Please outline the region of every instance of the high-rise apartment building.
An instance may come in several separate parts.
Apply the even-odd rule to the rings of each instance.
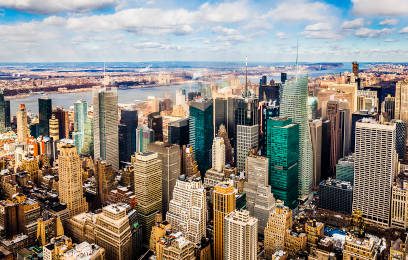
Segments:
[[[162,182],[162,201],[163,205],[162,209],[163,217],[168,210],[169,203],[172,198],[172,194],[177,180],[181,173],[181,164],[180,166],[181,158],[180,149],[178,145],[160,142],[154,142],[147,145],[147,151],[156,153],[158,154],[158,158],[161,162],[162,176],[161,178]]]
[[[206,192],[203,186],[200,178],[190,178],[186,179],[183,175],[177,181],[173,191],[173,198],[170,202],[169,206],[169,210],[166,215],[166,219],[169,221],[173,229],[178,232],[182,232],[188,240],[196,244],[200,243],[202,238],[207,236],[206,235],[207,209]]]
[[[215,186],[213,193],[213,203],[214,225],[214,259],[220,260],[224,260],[224,254],[225,248],[224,244],[225,240],[224,226],[225,218],[229,213],[235,210],[236,206],[235,194],[234,188],[232,183],[227,182],[223,182]]]
[[[277,117],[267,121],[268,126],[267,139],[267,156],[269,160],[269,185],[271,185],[271,190],[277,200],[278,199],[284,201],[285,205],[292,209],[296,207],[298,203],[298,178],[299,147],[299,125],[291,122],[293,121],[286,117]]]
[[[17,112],[17,139],[19,143],[25,143],[28,137],[28,131],[27,112],[24,104],[20,104],[19,106],[19,110]]]
[[[59,122],[55,115],[52,115],[50,120],[49,121],[49,137],[53,139],[53,141],[58,141],[59,139]]]
[[[60,154],[58,158],[58,173],[59,179],[58,183],[59,195],[60,202],[65,203],[70,211],[70,216],[73,216],[88,210],[88,206],[83,195],[83,189],[82,174],[80,162],[80,158],[75,146],[71,145],[65,145],[60,148]]]
[[[280,109],[280,116],[291,118],[293,122],[299,125],[299,164],[298,168],[299,188],[299,197],[303,199],[307,197],[312,190],[313,178],[313,152],[309,129],[307,114],[308,80],[307,76],[303,76],[287,82],[283,88]]]
[[[52,101],[47,96],[43,96],[38,99],[39,110],[38,108],[39,114],[39,134],[43,136],[49,136],[49,121],[51,117],[52,113]]]
[[[408,80],[403,80],[405,81],[401,81],[397,82],[396,86],[395,101],[395,119],[398,119],[408,121]]]
[[[224,232],[225,237],[224,256],[224,260],[256,260],[257,256],[258,220],[255,218],[250,216],[248,211],[244,210],[235,210],[230,213],[225,217]]]
[[[94,142],[94,159],[100,159],[107,161],[107,163],[111,164],[114,170],[119,170],[119,156],[118,133],[118,102],[117,89],[115,88],[110,89],[104,88],[94,88],[93,93],[93,120]]]
[[[258,149],[259,127],[256,123],[255,125],[237,125],[236,136],[236,153],[237,151],[236,160],[237,168],[239,173],[245,170],[245,161],[251,150],[252,149]]]
[[[116,204],[112,204],[107,206],[102,209],[102,213],[99,213],[96,218],[96,226],[95,230],[96,244],[100,246],[105,249],[106,255],[106,259],[112,259],[123,260],[132,259],[132,236],[128,217],[126,214],[126,208]]]
[[[213,129],[213,110],[212,100],[205,100],[201,99],[190,102],[190,107],[189,130],[190,137],[189,139],[195,155],[195,159],[198,163],[198,167],[202,175],[204,175],[206,170],[210,169],[211,157],[210,159],[212,142],[214,136]]]
[[[377,224],[387,226],[389,225],[390,215],[392,182],[395,175],[395,170],[397,157],[395,151],[396,129],[395,124],[379,124],[368,119],[356,123],[356,139],[354,173],[353,210],[360,210],[364,218]]]
[[[120,162],[131,162],[131,155],[136,152],[136,130],[138,126],[138,114],[137,110],[121,110],[121,116],[119,128],[119,158]]]
[[[313,190],[317,190],[321,177],[321,168],[322,146],[322,120],[320,119],[316,119],[308,123],[309,124],[311,137],[313,152]]]
[[[145,153],[136,153],[132,158],[132,163],[134,167],[134,187],[135,197],[137,198],[135,208],[137,210],[140,222],[143,227],[144,241],[145,245],[149,243],[151,229],[155,222],[155,217],[156,213],[162,210],[162,163],[158,158],[158,153],[147,152]]]
[[[264,230],[264,241],[265,253],[266,257],[271,257],[273,253],[279,250],[284,250],[285,247],[286,231],[287,230],[292,228],[292,211],[288,207],[284,206],[283,201],[278,201],[274,211],[270,214],[266,228]]]

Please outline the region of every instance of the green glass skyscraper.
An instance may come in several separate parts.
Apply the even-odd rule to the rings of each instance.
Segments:
[[[72,133],[75,145],[77,148],[78,153],[81,153],[84,141],[84,134],[86,121],[88,120],[88,105],[86,101],[82,100],[78,100],[78,101],[74,103],[74,129],[76,131]]]
[[[213,107],[212,100],[206,100],[202,99],[200,100],[192,101],[190,104],[190,126],[189,130],[190,138],[190,145],[192,146],[195,156],[195,158],[198,164],[198,168],[203,176],[208,169],[211,168],[211,159],[210,155],[212,147],[213,137],[214,136],[213,129]]]
[[[299,149],[299,125],[292,123],[292,120],[286,117],[276,117],[271,119],[267,120],[267,131],[266,150],[269,161],[269,171],[268,182],[271,187],[271,191],[276,199],[284,201],[284,204],[292,209],[296,208],[298,201],[298,171]]]
[[[313,153],[308,120],[308,79],[306,75],[289,81],[283,86],[280,110],[280,116],[291,118],[293,122],[299,125],[299,169],[298,173],[299,185],[299,198],[304,201],[312,191],[313,175]]]
[[[43,96],[38,99],[39,111],[39,134],[43,136],[49,136],[49,119],[51,118],[52,112],[52,104],[51,100],[47,96]]]

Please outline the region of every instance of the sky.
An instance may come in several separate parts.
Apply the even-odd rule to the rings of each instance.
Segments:
[[[100,61],[112,62],[119,61],[133,62],[150,61],[242,61],[247,57],[249,62],[293,62],[296,58],[296,46],[299,41],[299,60],[303,62],[346,62],[356,60],[362,62],[408,62],[408,0],[266,0],[252,1],[246,0],[226,1],[178,0],[0,0],[0,62],[67,62]]]

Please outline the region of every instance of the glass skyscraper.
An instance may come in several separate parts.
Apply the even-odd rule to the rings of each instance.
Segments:
[[[138,124],[138,114],[137,110],[121,110],[121,116],[119,128],[119,161],[130,162],[131,158],[131,155],[135,153],[136,149],[136,131]]]
[[[203,176],[208,169],[211,168],[211,157],[210,155],[212,147],[213,135],[214,137],[213,128],[213,105],[212,100],[197,100],[190,103],[190,123],[189,127],[190,141],[190,145],[192,146],[195,156],[195,158],[198,164],[198,168]]]
[[[313,154],[308,121],[308,76],[303,76],[289,81],[283,86],[280,110],[280,116],[291,118],[293,122],[299,125],[299,171],[298,175],[299,181],[299,196],[302,200],[306,198],[312,190],[313,174]]]
[[[48,96],[43,96],[38,99],[39,110],[39,134],[43,136],[49,136],[49,119],[51,118],[52,112],[52,100],[47,97]]]
[[[85,124],[87,119],[88,113],[88,105],[86,101],[82,100],[78,100],[78,101],[74,103],[74,128],[75,132],[71,135],[73,135],[74,142],[76,147],[79,153],[81,153],[84,140],[84,138]]]
[[[299,149],[299,125],[292,123],[292,119],[285,117],[275,118],[268,120],[266,149],[269,162],[269,171],[268,182],[271,187],[271,190],[275,198],[284,201],[284,204],[292,209],[296,208],[298,200],[298,171]]]

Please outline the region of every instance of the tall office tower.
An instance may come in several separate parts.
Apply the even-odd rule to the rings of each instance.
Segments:
[[[292,211],[288,207],[284,206],[283,202],[278,201],[276,206],[275,211],[270,214],[266,228],[264,230],[264,240],[265,256],[269,259],[273,253],[279,250],[284,250],[285,246],[286,234],[286,230],[291,229],[292,227]]]
[[[184,175],[187,177],[189,177],[195,175],[198,171],[198,167],[197,163],[194,158],[194,154],[191,146],[189,145],[184,145],[182,148],[182,175]]]
[[[336,212],[339,212],[345,214],[352,214],[353,187],[351,183],[347,181],[343,181],[336,179],[329,178],[326,180],[324,180],[320,183],[318,192],[319,196],[319,202],[318,207]]]
[[[275,206],[275,200],[273,195],[271,192],[271,188],[268,184],[268,169],[269,165],[268,158],[252,154],[247,157],[246,166],[246,175],[248,179],[244,186],[244,190],[243,190],[246,195],[246,203],[247,209],[250,213],[250,215],[258,219],[258,232],[261,233],[265,227],[268,220],[269,215],[272,211]]]
[[[119,129],[121,130],[119,134],[120,138],[119,139],[119,157],[120,161],[130,162],[131,156],[133,154],[136,152],[136,130],[138,126],[138,114],[137,110],[121,110],[121,116]]]
[[[6,132],[8,125],[7,127],[6,105],[6,101],[5,101],[3,92],[0,92],[0,133]],[[9,120],[9,115],[8,118]]]
[[[374,90],[358,90],[357,93],[357,111],[365,110],[371,112],[379,112],[379,101],[378,92]]]
[[[58,141],[59,139],[59,122],[55,115],[52,115],[51,119],[49,121],[49,137],[53,139],[54,141]]]
[[[274,102],[274,100],[278,106],[280,102],[280,92],[281,84],[279,83],[275,83],[271,80],[270,84],[267,84],[266,80],[267,82],[266,76],[263,76],[261,80],[260,81],[259,90],[258,92],[259,102],[263,101],[267,102],[269,101]]]
[[[150,234],[152,226],[154,225],[156,212],[157,213],[162,210],[162,163],[158,158],[158,154],[149,152],[150,153],[136,153],[132,158],[132,163],[134,167],[134,188],[136,200],[136,205],[135,209],[137,210],[139,219],[143,227],[144,241],[145,244],[149,244]]]
[[[404,80],[406,81],[401,81],[397,82],[396,86],[395,103],[395,119],[399,119],[403,120],[408,121],[408,80]]]
[[[266,141],[267,125],[267,121],[272,118],[275,117],[279,116],[279,106],[276,102],[269,101],[266,103],[261,103],[259,111],[260,121],[259,121],[261,125],[260,127],[259,144],[262,155],[266,155]]]
[[[93,156],[94,154],[94,123],[93,118],[88,117],[85,122],[84,129],[84,134],[83,141],[80,153],[82,154],[80,155]]]
[[[5,119],[6,127],[11,127],[11,123],[10,106],[10,100],[5,100]]]
[[[311,192],[313,181],[313,153],[309,130],[307,114],[308,80],[307,75],[287,82],[288,83],[283,86],[280,110],[280,116],[291,118],[293,122],[299,125],[299,165],[298,169],[299,171],[298,175],[299,181],[299,197],[303,199]]]
[[[80,158],[75,146],[71,145],[65,145],[60,148],[60,154],[58,158],[58,172],[59,182],[58,180],[59,198],[60,202],[65,203],[69,210],[70,216],[73,216],[88,210],[88,206],[83,195],[83,187],[82,174],[80,162]]]
[[[322,146],[322,120],[320,119],[316,119],[308,123],[309,124],[313,151],[313,190],[317,190],[320,182],[321,176],[321,168]]]
[[[391,227],[397,227],[405,229],[408,227],[408,213],[406,209],[408,208],[408,181],[405,175],[401,178],[397,178],[393,184],[392,187],[391,213]]]
[[[212,100],[196,100],[191,102],[190,105],[189,132],[190,136],[189,140],[194,152],[198,167],[202,175],[204,175],[206,170],[210,169],[211,157],[210,159],[211,154],[212,142],[214,136],[213,129],[213,110]]]
[[[115,88],[110,89],[104,88],[94,88],[93,93],[93,119],[94,141],[94,159],[101,159],[112,165],[114,170],[118,170],[119,166],[119,156],[118,133],[118,102],[117,89]]]
[[[96,218],[96,226],[95,230],[96,244],[100,246],[106,250],[106,259],[112,259],[123,260],[132,259],[132,236],[128,217],[126,214],[126,208],[116,204],[112,204],[107,206],[102,209],[102,213],[99,213]]]
[[[326,116],[327,114],[327,119],[331,121],[331,126],[330,130],[331,134],[330,165],[330,175],[333,175],[335,172],[335,166],[337,163],[338,158],[340,154],[339,153],[339,124],[340,118],[339,103],[336,101],[328,101],[327,104],[327,109]]]
[[[224,243],[225,238],[224,227],[224,220],[227,215],[231,212],[235,210],[236,206],[235,194],[234,188],[232,183],[227,182],[223,182],[214,187],[213,195],[214,233],[214,259],[220,260],[224,260],[224,250],[225,252]]]
[[[321,161],[321,179],[326,179],[330,176],[329,173],[330,163],[330,159],[331,131],[331,121],[329,120],[324,120],[322,123],[322,140]]]
[[[339,128],[338,137],[339,135],[339,156],[338,158],[346,156],[350,153],[351,125],[350,126],[351,120],[350,109],[340,109]]]
[[[313,97],[309,96],[308,99],[308,121],[313,120],[317,118],[318,102],[318,101],[317,97]]]
[[[385,121],[390,121],[393,119],[395,119],[395,97],[391,97],[391,95],[388,95],[382,103],[382,107],[381,111]]]
[[[168,127],[168,142],[172,144],[176,144],[180,146],[181,147],[188,144],[189,142],[189,122],[188,118],[184,118],[171,122],[169,122]]]
[[[212,169],[213,169],[219,172],[222,172],[225,165],[225,148],[224,139],[221,137],[216,137],[213,139],[212,150]]]
[[[281,75],[281,83],[284,84],[285,84],[285,83],[287,79],[287,73],[282,72]]]
[[[250,96],[251,97],[239,98],[235,99],[234,114],[234,131],[233,135],[234,149],[235,162],[238,162],[238,148],[237,144],[238,136],[238,125],[247,126],[253,126],[258,124],[258,99],[254,97]],[[243,171],[244,167],[238,171]]]
[[[56,107],[55,109],[54,107],[52,114],[58,119],[59,123],[59,139],[70,138],[69,131],[70,133],[70,126],[69,113],[61,107]]]
[[[19,105],[19,109],[17,112],[17,132],[18,142],[21,143],[26,142],[26,141],[28,137],[28,130],[27,113],[26,111],[25,104],[21,104]]]
[[[153,130],[145,126],[138,126],[138,128],[136,130],[136,153],[142,153],[147,151],[147,146],[148,144],[153,142]]]
[[[357,62],[355,61],[353,62],[352,63],[352,71],[355,77],[358,77],[359,71],[359,66]]]
[[[407,121],[403,120],[395,120],[395,119],[391,121],[396,125],[396,151],[398,155],[398,159],[400,160],[404,160],[405,159],[406,149],[407,129]]]
[[[235,210],[227,215],[225,218],[225,225],[224,229],[225,239],[225,247],[224,260],[257,260],[257,254],[258,222],[256,218],[250,216],[248,211],[244,210]]]
[[[84,143],[85,128],[85,124],[88,119],[88,105],[86,101],[82,100],[79,100],[74,103],[74,131],[72,134],[74,141],[74,142],[78,149],[78,152],[81,152],[83,143]]]
[[[354,152],[355,150],[355,146],[356,128],[356,123],[362,119],[365,118],[371,118],[375,120],[378,120],[378,113],[370,113],[367,111],[361,111],[357,112],[354,112],[352,115],[351,137],[351,152]]]
[[[163,141],[163,119],[159,112],[154,112],[148,115],[148,127],[153,130],[153,141]]]
[[[39,114],[39,131],[40,135],[45,136],[49,136],[49,119],[51,118],[52,110],[52,101],[47,96],[43,96],[38,99],[39,110],[38,108]]]
[[[299,156],[299,125],[292,122],[291,118],[283,117],[268,120],[267,147],[267,156],[269,160],[269,185],[271,185],[271,190],[277,200],[278,199],[284,201],[284,204],[292,209],[296,207],[298,203],[298,170],[300,157]]]
[[[172,198],[172,193],[177,180],[181,173],[181,161],[180,146],[161,142],[155,142],[151,143],[147,146],[147,151],[157,153],[158,155],[158,159],[161,160],[162,178],[161,176],[162,184],[162,201],[163,207],[162,206],[163,217],[165,214],[168,210],[169,203]]]
[[[110,165],[106,163],[108,162],[97,159],[94,166],[96,181],[97,179],[97,184],[98,204],[106,205],[107,203],[108,196],[113,187],[113,186],[115,179],[115,173],[113,170],[111,165]]]
[[[395,174],[395,170],[397,157],[395,151],[396,128],[395,124],[378,124],[373,121],[364,119],[356,124],[356,146],[354,172],[353,210],[361,210],[364,218],[380,225],[389,226],[391,200],[391,190],[393,178]]]
[[[336,166],[336,179],[342,181],[350,182],[352,185],[354,182],[354,159],[353,155],[349,155],[339,160],[337,165]]]
[[[225,151],[225,164],[227,164],[231,165],[233,161],[232,152],[232,148],[228,135],[227,131],[224,125],[223,124],[219,127],[217,136],[222,138],[224,139]]]
[[[213,128],[214,132],[217,132],[222,124],[228,124],[228,106],[227,108],[228,99],[220,97],[218,97],[213,99]]]
[[[251,150],[252,149],[258,149],[259,127],[256,123],[256,125],[250,125],[252,126],[244,125],[237,125],[236,149],[237,153],[236,157],[237,167],[239,173],[245,170],[245,161]]]
[[[181,232],[185,235],[187,239],[195,244],[199,244],[202,238],[206,236],[207,210],[206,192],[203,186],[200,178],[186,178],[182,175],[177,181],[173,191],[173,198],[170,202],[169,206],[169,210],[166,215],[166,218],[170,223],[174,231]]]

